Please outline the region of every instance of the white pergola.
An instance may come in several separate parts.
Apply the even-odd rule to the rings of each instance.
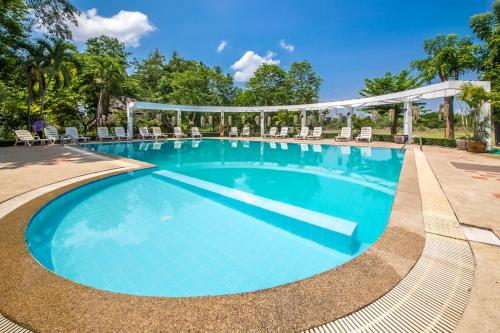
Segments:
[[[404,133],[411,141],[412,135],[412,102],[425,101],[440,98],[454,96],[460,93],[460,87],[463,83],[468,82],[484,88],[488,91],[492,89],[489,81],[448,81],[395,93],[377,96],[311,104],[295,105],[265,106],[236,107],[220,106],[197,106],[153,103],[140,101],[128,102],[127,107],[128,137],[132,139],[133,129],[133,114],[135,110],[156,110],[177,111],[177,124],[181,124],[181,112],[216,112],[221,114],[221,123],[224,124],[224,113],[233,113],[256,112],[260,113],[260,126],[261,134],[263,134],[265,129],[265,123],[264,114],[268,112],[275,112],[284,110],[301,112],[301,126],[306,126],[306,111],[319,111],[341,109],[347,109],[348,119],[348,126],[350,126],[350,118],[355,108],[403,103],[405,111],[404,116]],[[483,106],[483,117],[489,117],[491,112],[491,105],[488,103]],[[490,129],[488,129],[487,137],[489,146],[490,143]]]

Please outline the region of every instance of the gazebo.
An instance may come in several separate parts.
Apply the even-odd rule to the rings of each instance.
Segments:
[[[177,111],[177,124],[181,124],[181,112],[213,112],[220,113],[221,119],[221,123],[224,124],[224,117],[225,113],[235,113],[256,112],[260,113],[260,131],[262,136],[265,130],[265,113],[285,110],[292,111],[300,111],[301,115],[301,126],[306,126],[306,111],[319,111],[341,109],[346,109],[348,118],[348,126],[350,126],[350,118],[353,113],[355,108],[371,106],[389,105],[403,103],[404,105],[404,133],[411,141],[412,137],[412,102],[425,101],[434,99],[454,96],[460,94],[460,87],[464,82],[469,82],[475,85],[483,87],[487,91],[491,91],[491,83],[487,81],[459,81],[456,80],[443,82],[422,87],[394,93],[377,96],[311,104],[270,106],[231,107],[227,106],[199,106],[153,103],[142,101],[136,101],[127,103],[128,138],[132,138],[133,128],[133,115],[135,110],[154,110]],[[489,117],[491,113],[491,106],[487,102],[483,107],[482,113],[484,117]],[[488,127],[486,136],[489,148],[490,142],[491,131]]]

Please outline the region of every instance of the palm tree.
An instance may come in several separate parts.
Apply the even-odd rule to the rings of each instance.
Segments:
[[[42,70],[44,61],[46,56],[44,47],[38,43],[33,44],[27,44],[23,46],[27,51],[27,55],[25,59],[24,69],[25,71],[27,94],[27,124],[29,129],[31,126],[31,106],[33,101],[36,97],[37,93],[36,88],[38,86],[40,92],[40,87],[45,86],[45,77]]]
[[[76,60],[75,55],[77,51],[76,46],[60,38],[51,38],[49,39],[39,39],[37,42],[41,48],[45,48],[45,55],[42,70],[44,76],[43,85],[40,86],[41,90],[41,111],[40,118],[43,118],[44,106],[44,98],[47,91],[51,84],[53,83],[54,90],[67,86],[70,83],[72,75],[76,66]]]

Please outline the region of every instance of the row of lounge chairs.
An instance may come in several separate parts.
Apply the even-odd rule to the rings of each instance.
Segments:
[[[373,141],[372,140],[372,128],[370,127],[362,127],[360,132],[358,136],[355,139],[356,142],[364,141],[369,142]],[[342,127],[341,132],[335,139],[340,142],[341,141],[347,142],[352,140],[352,132],[351,127]]]
[[[15,145],[22,143],[28,146],[31,146],[35,144],[44,144],[60,142],[62,143],[83,141],[86,142],[91,138],[87,137],[78,135],[78,130],[74,127],[66,127],[66,133],[63,135],[59,135],[57,128],[50,126],[44,127],[44,133],[46,138],[41,138],[37,135],[32,135],[30,131],[24,130],[15,130],[16,138]]]

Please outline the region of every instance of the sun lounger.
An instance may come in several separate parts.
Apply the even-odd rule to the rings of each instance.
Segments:
[[[166,138],[169,136],[166,134],[162,133],[161,128],[159,127],[152,127],[152,135],[155,139],[162,138]]]
[[[153,138],[153,135],[149,133],[149,131],[147,127],[139,127],[139,133],[138,138],[142,138],[144,141],[144,139]]]
[[[125,140],[128,139],[128,138],[125,131],[123,127],[115,127],[114,130],[116,138],[118,138],[118,140],[125,139]]]
[[[234,137],[232,136],[237,137],[238,135],[238,131],[237,127],[231,127],[228,135],[230,137]]]
[[[66,136],[71,139],[71,141],[75,142],[75,143],[81,140],[81,141],[86,142],[90,140],[90,138],[89,137],[81,136],[79,135],[78,130],[74,127],[67,127],[65,128],[66,132]]]
[[[362,127],[361,130],[360,134],[356,137],[356,142],[363,141],[371,142],[372,138],[372,128],[370,127]]]
[[[276,135],[275,134],[275,138],[287,138],[288,136],[288,127],[282,127],[280,133]]]
[[[250,128],[248,126],[244,126],[246,127],[243,127],[241,134],[242,138],[244,136],[249,137],[250,135]]]
[[[16,140],[14,146],[15,146],[20,142],[24,143],[27,146],[31,146],[36,143],[44,144],[50,142],[50,140],[48,139],[40,139],[37,135],[33,136],[29,131],[25,130],[15,130],[16,138]]]
[[[295,139],[305,139],[309,137],[309,128],[307,127],[302,127],[300,133],[294,136]]]
[[[192,138],[196,138],[197,137],[201,138],[202,136],[200,132],[199,131],[198,127],[192,127],[191,130]]]
[[[177,127],[174,127],[174,137],[177,138],[183,138],[187,136],[182,132],[182,130],[179,126],[175,126]]]
[[[48,126],[44,128],[44,133],[46,138],[53,144],[58,141],[63,143],[71,141],[70,138],[69,138],[59,135],[57,128],[56,128],[52,126]]]
[[[351,127],[342,127],[341,132],[336,138],[336,141],[346,141],[346,142],[351,140]]]
[[[107,140],[115,140],[116,137],[112,135],[110,135],[107,127],[98,127],[97,130],[97,135],[100,141]]]
[[[266,134],[263,134],[262,138],[271,138],[275,136],[276,136],[277,130],[277,128],[276,127],[272,127],[268,130],[270,131]]]
[[[322,137],[322,127],[314,127],[312,135],[308,136],[308,139],[317,140],[321,139]]]

